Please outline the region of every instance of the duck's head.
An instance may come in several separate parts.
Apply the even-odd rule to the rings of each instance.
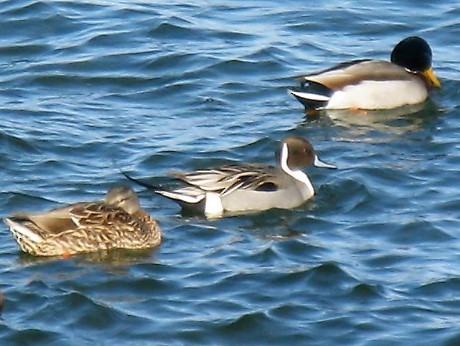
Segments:
[[[432,52],[430,47],[424,39],[414,36],[406,38],[397,44],[393,50],[391,56],[391,62],[405,68],[411,72],[420,75],[425,80],[428,85],[436,87],[441,87],[441,83],[432,69]]]
[[[127,212],[132,215],[140,210],[140,205],[139,200],[136,194],[131,187],[124,186],[113,186],[108,192],[106,196],[106,202],[111,205],[119,207],[123,209]]]
[[[301,137],[295,136],[288,136],[281,141],[279,149],[277,153],[277,159],[284,171],[288,169],[294,171],[295,171],[307,166],[312,165],[324,168],[336,168],[335,166],[325,163],[318,158],[313,147],[309,141]]]

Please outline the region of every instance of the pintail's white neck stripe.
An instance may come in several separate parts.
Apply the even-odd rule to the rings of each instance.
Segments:
[[[289,151],[287,143],[283,143],[281,150],[281,157],[280,159],[281,163],[281,167],[284,172],[289,175],[296,180],[306,185],[309,190],[313,193],[314,193],[314,189],[308,177],[305,173],[300,170],[293,170],[289,167],[287,161],[288,163]]]

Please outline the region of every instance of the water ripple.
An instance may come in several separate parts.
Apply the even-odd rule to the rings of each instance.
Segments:
[[[187,170],[241,162],[273,163],[277,141],[289,133],[310,138],[321,158],[338,166],[337,171],[307,169],[317,194],[309,203],[290,211],[278,210],[211,221],[195,215],[182,214],[177,205],[136,186],[143,206],[160,220],[165,236],[161,248],[145,251],[108,251],[69,258],[37,258],[21,253],[5,225],[0,231],[1,291],[5,299],[0,326],[0,336],[4,344],[76,345],[110,343],[139,344],[242,344],[261,345],[298,344],[319,345],[344,344],[355,345],[458,344],[458,329],[458,211],[459,119],[459,70],[455,50],[459,27],[458,10],[453,1],[426,4],[404,3],[332,3],[303,7],[294,2],[203,3],[122,1],[75,2],[20,0],[0,5],[0,23],[4,29],[0,44],[0,102],[1,218],[17,211],[40,211],[65,203],[102,198],[109,185],[126,182],[120,169],[157,184],[172,184],[166,173],[172,169]],[[444,84],[425,105],[388,112],[370,112],[364,117],[343,110],[309,118],[285,90],[296,83],[290,76],[331,66],[343,60],[370,57],[387,59],[395,42],[408,35],[421,35],[431,43],[434,68]]]

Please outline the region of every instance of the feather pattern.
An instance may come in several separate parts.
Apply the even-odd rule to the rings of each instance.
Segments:
[[[109,194],[115,190],[115,196],[120,193],[127,195],[115,204],[111,204],[107,201],[81,202],[54,209],[40,214],[32,214],[20,213],[4,219],[22,250],[34,255],[45,256],[51,256],[120,248],[146,248],[158,245],[161,241],[161,233],[158,223],[138,206],[137,197],[130,188],[120,187],[114,187]]]
[[[378,60],[363,59],[339,64],[331,68],[315,73],[299,77],[299,80],[306,82],[315,82],[325,86],[330,89],[340,89],[346,86],[359,83],[365,80],[385,81],[388,80],[410,80],[414,77],[407,70],[388,61]]]
[[[334,167],[321,162],[316,155],[311,143],[301,137],[289,136],[281,140],[279,153],[277,157],[277,166],[273,166],[258,164],[225,165],[217,168],[201,169],[189,173],[171,172],[172,176],[186,184],[186,186],[170,190],[165,190],[133,178],[124,173],[127,178],[158,193],[179,203],[182,207],[199,211],[210,217],[222,216],[226,212],[238,212],[259,211],[274,208],[293,208],[299,206],[314,195],[313,187],[307,176],[300,169],[311,164],[320,167],[332,168]]]
[[[245,164],[241,165],[228,165],[212,169],[203,169],[188,173],[175,173],[172,175],[190,185],[198,187],[204,191],[220,192],[221,197],[240,189],[245,190],[263,191],[265,185],[271,185],[275,189],[279,188],[280,183],[276,175],[276,171],[273,166],[269,166],[253,164]]]
[[[297,77],[301,84],[300,89],[288,90],[295,97],[308,109],[390,109],[408,105],[419,104],[426,100],[432,87],[440,87],[441,84],[431,68],[432,56],[431,49],[426,41],[418,37],[408,37],[396,45],[392,52],[390,61],[367,59],[361,59],[344,62],[327,69]]]

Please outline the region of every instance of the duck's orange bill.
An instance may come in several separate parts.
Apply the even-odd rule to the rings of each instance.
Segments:
[[[423,72],[424,76],[430,81],[433,86],[439,88],[441,87],[441,83],[434,72],[432,68],[430,67],[429,69]]]

